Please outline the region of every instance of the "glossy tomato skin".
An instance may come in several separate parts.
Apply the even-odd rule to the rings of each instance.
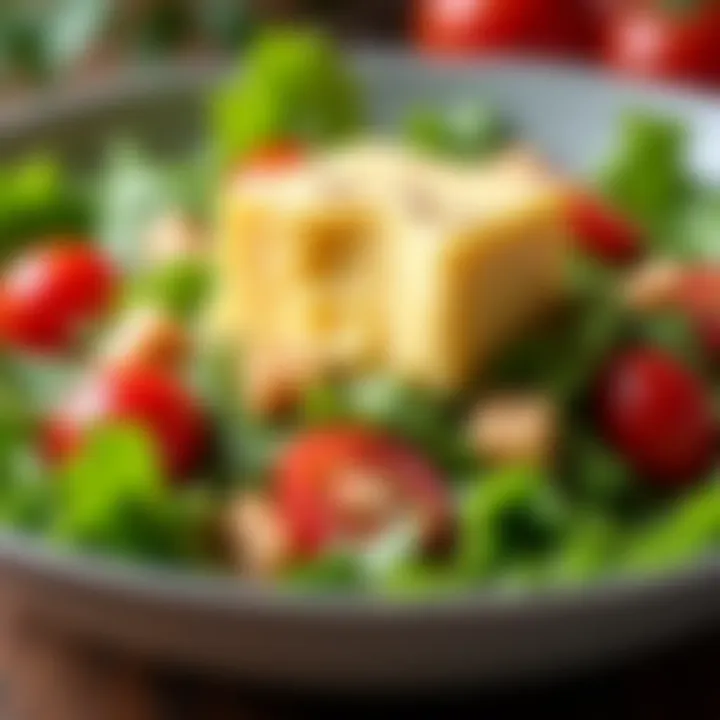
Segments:
[[[362,469],[379,472],[397,487],[409,503],[424,516],[428,531],[434,535],[442,532],[450,521],[450,499],[442,479],[430,463],[404,443],[372,430],[350,427],[335,427],[310,431],[297,437],[286,449],[278,464],[275,474],[275,487],[280,510],[289,531],[294,551],[298,556],[309,557],[316,555],[330,544],[345,530],[328,499],[331,485],[343,471],[350,469]]]
[[[66,350],[86,324],[101,317],[111,306],[117,290],[117,274],[108,258],[97,248],[89,244],[60,238],[30,249],[9,265],[0,282],[0,339],[4,344],[21,349],[46,353]]]
[[[637,2],[617,3],[610,14],[604,44],[604,53],[607,64],[622,73],[644,78],[673,79],[695,83],[717,84],[720,80],[720,4],[711,0],[704,3],[697,3],[697,7],[674,11],[660,9],[659,4]]]
[[[609,264],[620,265],[636,260],[642,252],[643,242],[642,232],[634,224],[601,200],[584,193],[575,193],[568,199],[567,216],[570,232],[581,249],[589,255]]]
[[[594,3],[590,0],[417,0],[414,21],[414,33],[420,48],[435,54],[465,54],[482,51],[510,50],[562,54],[586,54],[595,46],[597,22]]]
[[[607,439],[643,477],[656,486],[670,489],[698,480],[711,465],[718,450],[717,442],[718,436],[710,392],[694,374],[673,357],[660,350],[646,348],[627,351],[613,361],[602,379],[597,396],[599,422]]]
[[[105,369],[88,376],[50,418],[46,426],[45,447],[49,459],[61,463],[74,455],[81,447],[88,433],[102,424],[129,423],[145,429],[156,445],[165,470],[178,479],[193,470],[202,458],[207,440],[205,417],[199,405],[178,381],[152,368],[129,367]]]

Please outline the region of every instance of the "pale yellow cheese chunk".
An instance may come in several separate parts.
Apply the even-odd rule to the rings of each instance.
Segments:
[[[243,178],[225,188],[220,215],[218,247],[219,305],[239,343],[313,353],[352,373],[375,367],[424,384],[454,389],[477,377],[497,353],[555,304],[562,292],[562,275],[566,250],[561,209],[561,194],[551,179],[530,160],[518,155],[480,167],[447,164],[416,157],[399,148],[378,143],[367,143],[315,158],[302,167],[275,177]]]

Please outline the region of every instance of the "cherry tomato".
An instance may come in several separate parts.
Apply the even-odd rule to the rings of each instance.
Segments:
[[[647,479],[663,487],[674,487],[698,479],[710,466],[717,451],[717,430],[710,393],[696,376],[670,355],[657,349],[635,349],[622,354],[613,361],[600,384],[598,396],[600,424],[609,442]]]
[[[618,71],[635,76],[706,83],[717,83],[720,79],[720,5],[714,0],[700,0],[686,9],[673,11],[661,8],[659,2],[619,2],[610,14],[604,50],[606,62]]]
[[[85,325],[98,318],[109,309],[116,291],[116,274],[109,260],[93,245],[65,240],[54,240],[48,243],[30,249],[10,264],[0,282],[0,341],[19,348],[42,352],[54,352],[66,349]]]
[[[590,255],[611,264],[623,264],[636,259],[642,250],[643,239],[641,230],[615,210],[602,201],[586,194],[576,194],[570,198],[567,211],[570,230],[582,249]]]
[[[295,439],[286,450],[276,469],[275,484],[280,509],[288,528],[296,554],[307,556],[315,555],[336,540],[356,540],[368,530],[378,531],[387,516],[375,517],[381,525],[362,526],[357,523],[358,518],[347,512],[340,498],[341,487],[348,479],[372,480],[375,484],[370,487],[380,506],[392,506],[401,511],[409,511],[421,520],[425,539],[430,543],[449,525],[450,509],[449,497],[441,478],[429,462],[402,442],[370,430],[355,428],[332,428],[312,431]]]
[[[593,3],[589,0],[418,0],[415,21],[415,34],[420,47],[433,53],[460,54],[483,50],[525,50],[566,54],[584,53],[593,46],[596,26]]]
[[[72,456],[82,445],[89,431],[103,424],[128,422],[145,429],[156,444],[166,471],[174,477],[179,477],[189,472],[197,465],[205,449],[206,427],[204,415],[198,404],[184,388],[170,376],[148,368],[126,366],[122,368],[105,369],[86,377],[48,421],[45,438],[47,455],[52,461],[61,462]]]
[[[278,142],[268,145],[253,152],[242,162],[242,171],[254,173],[274,173],[293,168],[301,164],[306,154],[304,148],[297,142],[289,140]]]
[[[696,325],[704,346],[714,361],[720,363],[720,265],[691,269],[685,274],[680,284],[678,301],[681,307],[685,309]]]

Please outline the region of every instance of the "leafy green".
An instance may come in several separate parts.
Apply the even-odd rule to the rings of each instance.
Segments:
[[[576,500],[578,509],[603,511],[608,517],[630,517],[647,504],[647,499],[639,489],[636,477],[630,467],[587,429],[578,427],[579,423],[567,422],[562,454],[562,475],[568,488]]]
[[[313,560],[294,567],[283,578],[284,583],[292,588],[305,591],[314,590],[336,591],[358,589],[362,582],[362,574],[357,556],[349,552],[337,551],[330,551]]]
[[[577,258],[573,265],[569,284],[572,299],[564,313],[552,318],[551,322],[538,326],[534,332],[528,333],[497,359],[489,374],[493,386],[538,388],[551,393],[562,403],[571,402],[584,393],[595,374],[608,356],[627,336],[629,320],[627,312],[612,289],[613,274],[588,260]]]
[[[357,130],[363,118],[359,89],[331,41],[318,31],[288,29],[269,30],[257,40],[248,53],[239,72],[216,91],[211,108],[211,135],[220,164],[233,162],[259,147],[278,140],[292,138],[310,145],[331,143],[343,139]]]
[[[720,192],[716,189],[711,190],[702,190],[696,193],[683,210],[676,237],[675,246],[678,254],[687,259],[716,262],[720,261]]]
[[[546,553],[557,544],[567,520],[564,502],[543,472],[526,467],[506,467],[484,475],[469,489],[461,502],[458,535],[458,570],[465,577],[481,579],[511,565],[517,566]]]
[[[625,115],[617,145],[600,173],[600,184],[606,195],[657,238],[667,238],[668,248],[672,249],[673,230],[680,209],[684,204],[692,187],[688,165],[687,132],[680,121],[652,114],[636,112]]]
[[[97,224],[101,242],[120,265],[132,271],[140,267],[144,252],[143,247],[150,224],[160,216],[177,208],[188,212],[201,214],[206,208],[210,171],[206,157],[199,155],[171,163],[152,156],[137,145],[126,140],[118,140],[110,146],[98,182]]]
[[[208,508],[205,498],[173,492],[160,470],[154,450],[145,434],[134,427],[111,427],[97,431],[79,455],[54,480],[58,489],[51,534],[56,541],[92,550],[112,551],[124,556],[164,561],[195,560],[203,554],[200,542]]]
[[[447,110],[439,110],[428,107],[416,107],[406,119],[404,133],[407,140],[412,146],[431,154],[462,160],[474,160],[484,157],[505,145],[509,138],[509,132],[505,121],[491,105],[476,103],[455,106]]]
[[[81,184],[67,175],[56,160],[50,156],[38,154],[0,169],[0,262],[28,243],[46,234],[82,234],[88,230],[90,217],[90,204],[88,196]]]
[[[476,463],[462,433],[458,431],[453,421],[454,415],[445,398],[427,390],[384,376],[370,376],[363,379],[342,384],[324,384],[311,387],[304,398],[299,417],[299,423],[315,425],[350,421],[384,429],[419,446],[442,467],[452,474],[459,474],[475,468]]]
[[[152,305],[162,308],[180,319],[188,320],[194,317],[201,308],[209,290],[210,283],[209,270],[205,262],[197,258],[188,258],[175,261],[140,272],[133,278],[128,287],[128,300],[129,304]]]
[[[720,542],[720,478],[716,472],[708,482],[692,492],[686,497],[678,501],[665,512],[647,522],[631,539],[624,557],[624,565],[628,570],[653,572],[662,569],[678,567],[687,562],[701,557],[717,549]]]
[[[617,525],[610,519],[597,512],[583,514],[572,521],[568,532],[542,571],[544,578],[552,583],[565,584],[574,584],[587,582],[607,573],[612,568],[618,557],[623,536]]]

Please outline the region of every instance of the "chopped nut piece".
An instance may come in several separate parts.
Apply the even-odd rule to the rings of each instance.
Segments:
[[[130,311],[111,332],[100,352],[101,362],[116,365],[137,365],[150,366],[173,371],[177,370],[187,358],[190,350],[190,340],[185,328],[167,313],[154,307],[140,307]]]
[[[317,375],[317,363],[308,357],[302,357],[277,350],[266,349],[249,353],[242,364],[242,381],[246,406],[251,413],[261,416],[274,416],[292,409],[300,399],[304,390]]]
[[[149,265],[160,265],[182,258],[199,254],[202,249],[202,241],[201,232],[192,219],[179,210],[175,210],[160,216],[152,223],[148,229],[145,241],[145,257]]]
[[[525,462],[541,465],[545,464],[551,459],[556,446],[558,426],[556,408],[548,398],[538,395],[517,395],[497,398],[484,403],[476,412],[471,422],[471,433],[474,446],[478,453],[494,463]]]
[[[628,306],[635,310],[643,312],[651,312],[672,307],[677,298],[678,291],[683,279],[684,271],[682,265],[672,260],[657,259],[647,263],[634,272],[627,280],[623,291],[625,300]]]
[[[225,536],[228,553],[239,569],[256,578],[268,578],[274,576],[283,568],[290,558],[290,547],[288,535],[274,505],[267,499],[258,495],[247,495],[238,497],[230,503],[224,524]]]

